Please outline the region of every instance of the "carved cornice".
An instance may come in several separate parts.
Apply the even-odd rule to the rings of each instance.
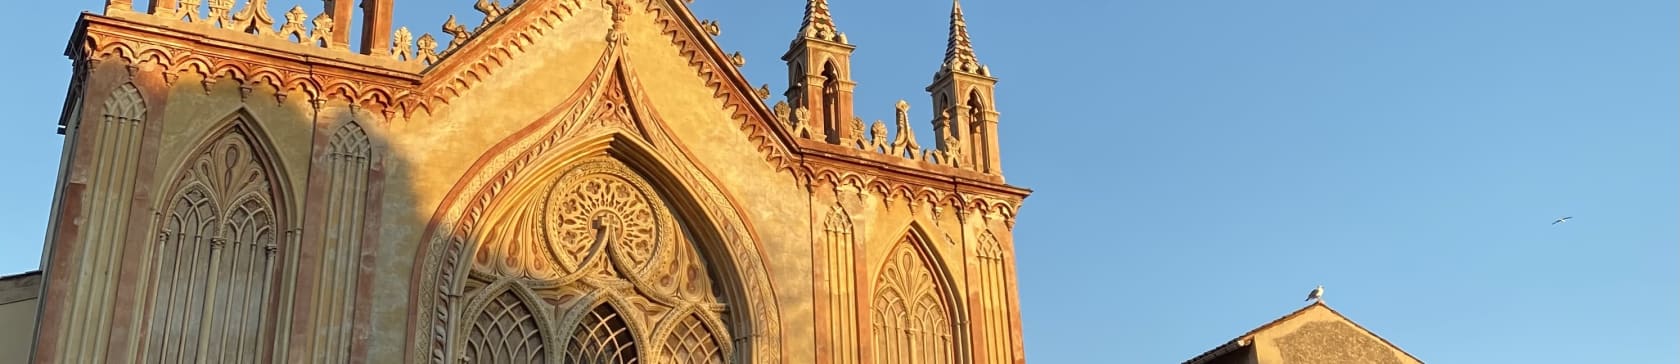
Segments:
[[[913,210],[925,208],[953,208],[960,216],[976,212],[984,220],[1001,219],[1011,230],[1022,202],[1031,191],[962,177],[955,177],[936,171],[928,171],[901,167],[894,163],[808,153],[801,166],[800,177],[813,192],[831,188],[837,195],[843,191],[880,199],[883,206],[890,209],[895,202],[903,203]]]
[[[165,82],[174,83],[183,74],[192,73],[203,77],[206,90],[224,78],[238,82],[243,87],[267,86],[273,89],[276,102],[282,102],[293,94],[314,101],[332,98],[376,110],[384,110],[397,98],[411,93],[418,78],[402,71],[374,69],[359,63],[315,56],[257,45],[239,43],[193,33],[173,30],[132,21],[86,14],[66,55],[80,62],[95,62],[106,59],[117,59],[129,64],[155,64],[163,71]]]

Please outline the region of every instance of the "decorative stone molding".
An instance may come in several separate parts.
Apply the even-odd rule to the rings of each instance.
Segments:
[[[437,287],[437,291],[416,291],[416,308],[433,314],[416,322],[420,335],[411,360],[444,363],[449,356],[446,344],[452,341],[447,329],[460,308],[459,294],[473,279],[490,274],[527,271],[473,261],[478,251],[493,252],[503,250],[494,244],[477,247],[476,242],[509,240],[479,239],[477,229],[491,219],[511,212],[492,209],[491,202],[518,198],[503,187],[554,172],[541,162],[547,156],[557,153],[582,153],[580,143],[599,146],[587,148],[631,148],[620,151],[635,154],[643,143],[662,160],[675,161],[665,165],[689,196],[693,197],[713,226],[703,229],[721,235],[715,245],[727,247],[734,271],[729,275],[739,280],[730,286],[741,291],[733,296],[731,315],[745,319],[732,323],[735,330],[752,339],[752,362],[776,362],[780,352],[780,320],[758,242],[735,206],[686,155],[657,121],[643,119],[656,118],[654,112],[635,106],[646,101],[619,43],[613,42],[581,87],[556,112],[557,117],[534,124],[508,138],[504,145],[486,153],[477,165],[458,182],[430,222],[419,258],[425,262],[415,270],[420,287]],[[643,285],[633,275],[619,278],[578,278],[612,296]],[[540,272],[517,273],[539,283],[552,275]],[[611,221],[590,221],[590,225],[611,230]],[[607,259],[619,263],[638,261],[627,256]],[[569,270],[564,276],[592,270]],[[591,141],[605,137],[609,142]],[[564,284],[542,283],[547,286]]]
[[[960,211],[977,213],[984,218],[996,217],[1002,219],[1008,228],[1013,228],[1014,220],[1022,201],[1015,191],[990,191],[956,186],[948,179],[929,179],[907,176],[874,169],[827,162],[807,161],[802,169],[802,176],[812,188],[847,188],[860,193],[867,192],[880,199],[884,207],[891,208],[894,202],[900,202],[914,209],[940,207],[956,208]]]
[[[763,102],[754,100],[757,96],[754,91],[743,85],[749,85],[738,70],[725,70],[722,65],[730,61],[710,38],[695,36],[704,33],[704,29],[684,29],[699,26],[699,22],[683,5],[671,0],[644,0],[647,10],[655,15],[657,23],[663,28],[661,32],[671,38],[672,43],[680,49],[678,53],[689,59],[689,63],[714,91],[714,96],[724,99],[724,109],[732,111],[731,116],[739,122],[741,129],[765,156],[765,160],[780,170],[796,174],[792,161],[796,159],[791,151],[792,139],[789,130],[781,128],[771,121],[772,114]]]

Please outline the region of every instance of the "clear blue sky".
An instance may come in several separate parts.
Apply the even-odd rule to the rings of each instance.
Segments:
[[[965,6],[978,53],[998,77],[1004,168],[1010,182],[1033,189],[1015,229],[1027,350],[1033,363],[1169,363],[1186,359],[1294,309],[1313,285],[1324,284],[1331,305],[1423,359],[1435,363],[1680,363],[1680,144],[1676,3],[1672,1],[1031,1],[967,0]],[[62,140],[52,132],[71,67],[61,54],[79,10],[101,8],[99,0],[13,1],[4,69],[12,71],[0,93],[8,114],[0,132],[9,178],[0,181],[1,272],[18,272],[36,267]],[[832,0],[839,26],[859,48],[853,61],[859,116],[891,120],[894,100],[906,98],[925,131],[928,99],[923,90],[943,53],[948,1]],[[748,79],[781,88],[786,82],[780,57],[799,22],[801,2],[789,0],[700,0],[692,5],[699,16],[723,21],[722,47],[746,53]],[[398,2],[398,23],[433,33],[448,13],[474,14],[470,0]],[[319,10],[315,0],[274,0],[273,15],[299,1]],[[1577,218],[1565,225],[1547,225],[1563,214]]]

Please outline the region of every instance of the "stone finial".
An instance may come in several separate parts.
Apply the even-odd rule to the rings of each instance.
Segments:
[[[441,28],[443,32],[451,35],[452,39],[445,51],[453,50],[466,42],[472,35],[464,26],[459,24],[454,15],[450,15]]]
[[[435,39],[431,34],[427,33],[422,35],[417,42],[417,51],[416,58],[427,65],[435,64],[438,58],[437,49],[437,43]]]
[[[893,142],[890,153],[908,158],[915,159],[921,154],[919,145],[916,141],[913,132],[908,121],[908,111],[910,107],[908,103],[903,100],[899,100],[896,105],[896,113],[897,139]]]
[[[861,149],[866,147],[865,141],[863,139],[863,135],[865,125],[862,119],[857,117],[853,117],[848,125],[849,133],[850,136],[840,142],[842,143],[840,144],[852,147],[856,147]]]
[[[243,33],[252,34],[265,35],[273,33],[274,19],[268,15],[267,6],[267,0],[248,0],[241,11],[232,15],[232,23],[227,27]]]
[[[390,53],[391,57],[399,61],[407,61],[414,58],[411,52],[413,46],[411,33],[407,27],[400,27],[393,35],[391,44]]]
[[[816,39],[827,41],[839,41],[841,37],[829,12],[827,0],[807,0],[805,12],[800,31],[800,38]]]
[[[181,0],[177,6],[175,16],[176,20],[181,20],[183,13],[185,20],[191,23],[196,23],[202,21],[199,12],[200,7],[202,0]]]
[[[480,0],[474,5],[474,9],[479,11],[484,14],[484,19],[480,26],[476,29],[481,29],[494,21],[502,15],[505,9],[500,4],[498,0]]]
[[[702,20],[700,23],[701,28],[709,35],[715,37],[720,35],[721,31],[720,24],[715,20]]]
[[[791,121],[790,117],[791,111],[790,106],[784,101],[779,101],[773,105],[772,110],[776,117],[778,122],[790,125],[791,127]]]
[[[331,43],[333,20],[328,13],[323,13],[316,16],[312,22],[313,28],[307,42],[312,45],[318,44],[322,44],[329,48],[333,46]]]
[[[308,20],[308,15],[302,6],[295,6],[284,15],[285,21],[281,26],[277,35],[284,39],[290,39],[294,37],[301,42],[310,39],[304,27],[304,23]]]
[[[875,120],[871,127],[871,139],[864,149],[879,153],[883,153],[887,152],[889,145],[887,141],[887,136],[888,130],[885,124],[880,120]]]
[[[762,84],[760,88],[754,90],[755,95],[762,101],[767,101],[771,95],[769,84]]]
[[[793,116],[792,123],[794,128],[793,133],[796,137],[805,138],[809,138],[811,133],[809,126],[810,122],[809,115],[809,110],[802,106],[793,110]]]
[[[961,168],[965,167],[963,160],[964,155],[961,144],[954,136],[948,134],[944,136],[944,151],[943,149],[941,164],[947,165],[952,167]]]
[[[738,51],[732,54],[730,58],[733,65],[737,67],[741,67],[745,65],[746,61],[743,54]]]
[[[980,72],[982,68],[973,49],[966,27],[966,23],[959,0],[953,0],[953,6],[950,20],[948,42],[944,62],[941,67],[942,72],[956,71],[961,72],[976,73]]]

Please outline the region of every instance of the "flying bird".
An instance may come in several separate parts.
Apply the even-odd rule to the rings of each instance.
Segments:
[[[1573,218],[1570,216],[1566,216],[1555,220],[1551,223],[1551,225],[1555,225],[1561,223],[1563,223]]]
[[[1305,301],[1311,301],[1316,299],[1321,300],[1323,292],[1323,288],[1321,284],[1309,293]]]

